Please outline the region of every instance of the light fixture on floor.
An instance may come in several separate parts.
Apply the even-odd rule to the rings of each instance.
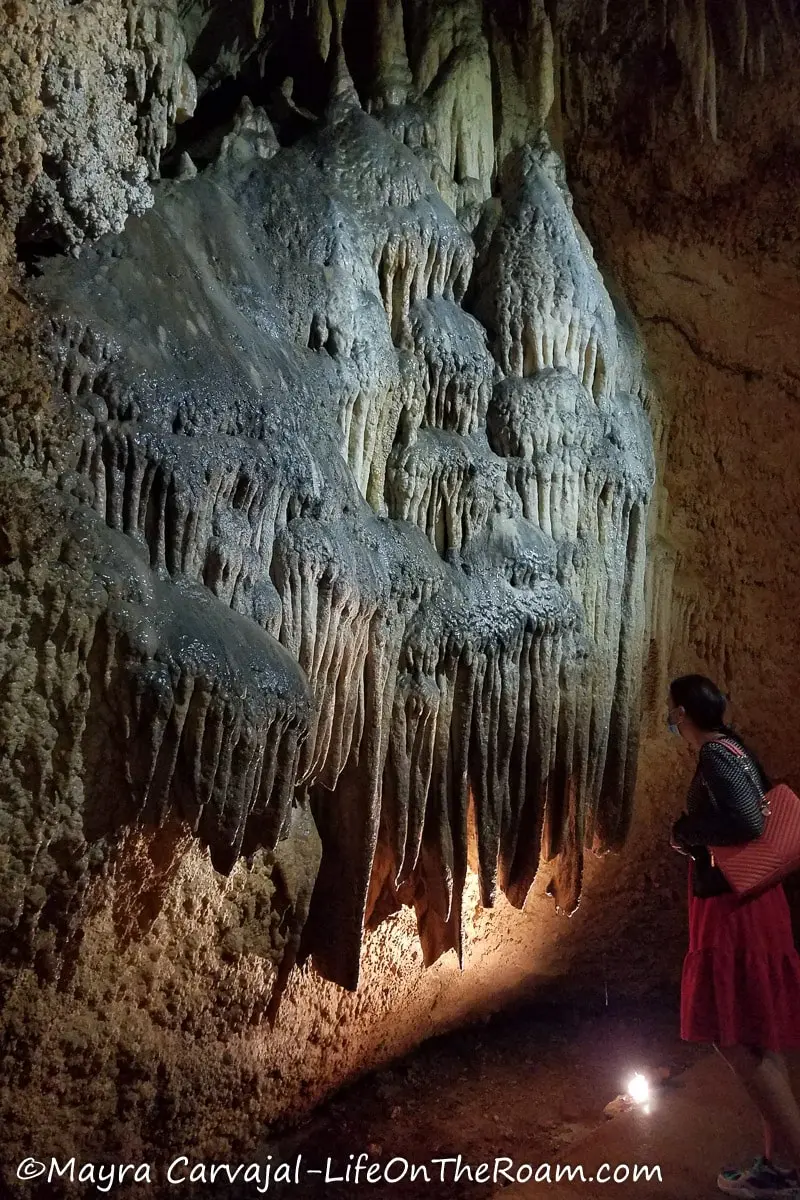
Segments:
[[[635,1103],[640,1104],[645,1104],[648,1102],[650,1093],[650,1086],[646,1077],[641,1073],[637,1073],[633,1075],[628,1084],[627,1090],[628,1094]]]
[[[624,1091],[607,1104],[603,1110],[606,1117],[616,1117],[637,1107],[648,1115],[651,1111],[651,1104],[653,1097],[653,1087],[657,1086],[667,1078],[670,1073],[668,1068],[658,1068],[657,1072],[646,1075],[642,1072],[636,1072],[629,1078]]]
[[[640,1106],[645,1113],[649,1113],[650,1109],[649,1101],[650,1099],[650,1084],[647,1078],[640,1071],[632,1076],[627,1087],[627,1095],[633,1103]]]

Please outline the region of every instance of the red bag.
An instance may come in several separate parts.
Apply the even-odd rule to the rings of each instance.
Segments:
[[[734,893],[741,898],[749,897],[780,882],[800,866],[800,798],[785,784],[774,785],[765,795],[762,806],[766,816],[765,828],[760,836],[742,844],[723,846],[709,846],[713,861],[723,872]],[[741,748],[733,743],[719,739],[729,749],[745,760],[743,766],[751,774],[749,761]]]

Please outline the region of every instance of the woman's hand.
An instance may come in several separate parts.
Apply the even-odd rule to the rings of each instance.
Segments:
[[[670,845],[672,849],[686,856],[691,856],[691,850],[688,844],[679,832],[679,828],[680,818],[672,826],[670,838]]]

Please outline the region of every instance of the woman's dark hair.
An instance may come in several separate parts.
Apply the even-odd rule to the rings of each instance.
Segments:
[[[736,732],[723,722],[727,701],[726,697],[710,678],[698,674],[690,674],[676,678],[670,685],[670,694],[676,707],[682,707],[693,722],[703,731],[718,731],[732,734]]]

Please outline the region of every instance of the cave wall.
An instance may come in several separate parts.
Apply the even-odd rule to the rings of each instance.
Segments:
[[[676,566],[672,663],[674,671],[697,668],[725,681],[734,721],[760,752],[775,777],[798,787],[798,736],[792,697],[797,689],[796,552],[798,541],[796,450],[798,301],[796,292],[798,231],[795,204],[799,161],[797,127],[781,115],[796,110],[798,80],[790,64],[778,65],[744,89],[730,85],[725,97],[724,138],[711,153],[698,142],[679,164],[665,161],[668,141],[644,156],[639,166],[650,180],[650,200],[633,213],[625,196],[597,205],[598,225],[592,229],[634,299],[655,367],[669,384],[664,397],[674,423],[666,474]],[[786,883],[797,936],[800,932],[800,891],[796,877]],[[599,160],[587,142],[584,165],[587,181]],[[651,186],[654,174],[663,182],[657,190]]]
[[[670,673],[699,666],[730,688],[761,748],[791,772],[793,531],[791,339],[795,308],[785,199],[794,176],[785,120],[752,122],[766,95],[780,96],[791,11],[675,4],[644,17],[632,4],[585,15],[580,5],[325,5],[129,5],[8,6],[7,73],[15,134],[4,150],[3,544],[4,1104],[10,1151],[36,1126],[55,1151],[102,1140],[111,1149],[250,1146],[263,1123],[303,1111],[340,1080],[458,1022],[492,1010],[550,980],[639,991],[674,981],[682,947],[682,865],[662,855],[679,777],[661,725]],[[11,264],[13,234],[27,277]],[[779,153],[784,191],[771,192]],[[60,1082],[43,1108],[46,1078]]]
[[[688,661],[701,661],[729,686],[737,717],[758,738],[778,774],[792,772],[797,745],[791,706],[783,703],[794,691],[797,516],[795,477],[797,378],[797,220],[791,200],[797,182],[797,129],[781,115],[797,105],[795,72],[777,67],[771,76],[740,91],[731,80],[725,99],[725,140],[711,145],[707,134],[686,145],[680,159],[672,152],[681,134],[674,121],[627,166],[625,187],[608,188],[608,179],[620,179],[620,147],[585,140],[576,157],[576,190],[592,201],[591,232],[625,287],[640,320],[654,369],[665,383],[662,406],[671,427],[664,479],[669,496],[669,540],[675,553],[675,652]]]
[[[738,12],[737,40],[730,25],[716,25],[717,11],[709,7],[708,37],[717,43],[716,70],[706,69],[706,89],[714,82],[714,102],[698,106],[690,126],[676,103],[655,114],[629,109],[610,88],[597,95],[585,123],[568,123],[566,139],[577,208],[599,252],[619,280],[637,314],[653,368],[662,384],[661,406],[668,450],[658,477],[667,498],[652,564],[667,564],[671,579],[669,650],[656,638],[649,645],[649,669],[668,654],[669,674],[698,668],[719,679],[730,698],[732,718],[763,754],[774,775],[797,785],[797,735],[791,698],[797,686],[796,559],[798,533],[796,468],[797,437],[798,225],[793,201],[798,179],[798,149],[796,72],[780,50],[793,44],[797,13],[790,5],[771,12],[776,24],[745,20],[740,6],[729,6],[728,21]],[[645,730],[657,730],[663,697],[654,692],[655,672],[647,670],[645,708],[658,714],[654,725],[645,717]],[[615,133],[600,132],[610,119]]]

